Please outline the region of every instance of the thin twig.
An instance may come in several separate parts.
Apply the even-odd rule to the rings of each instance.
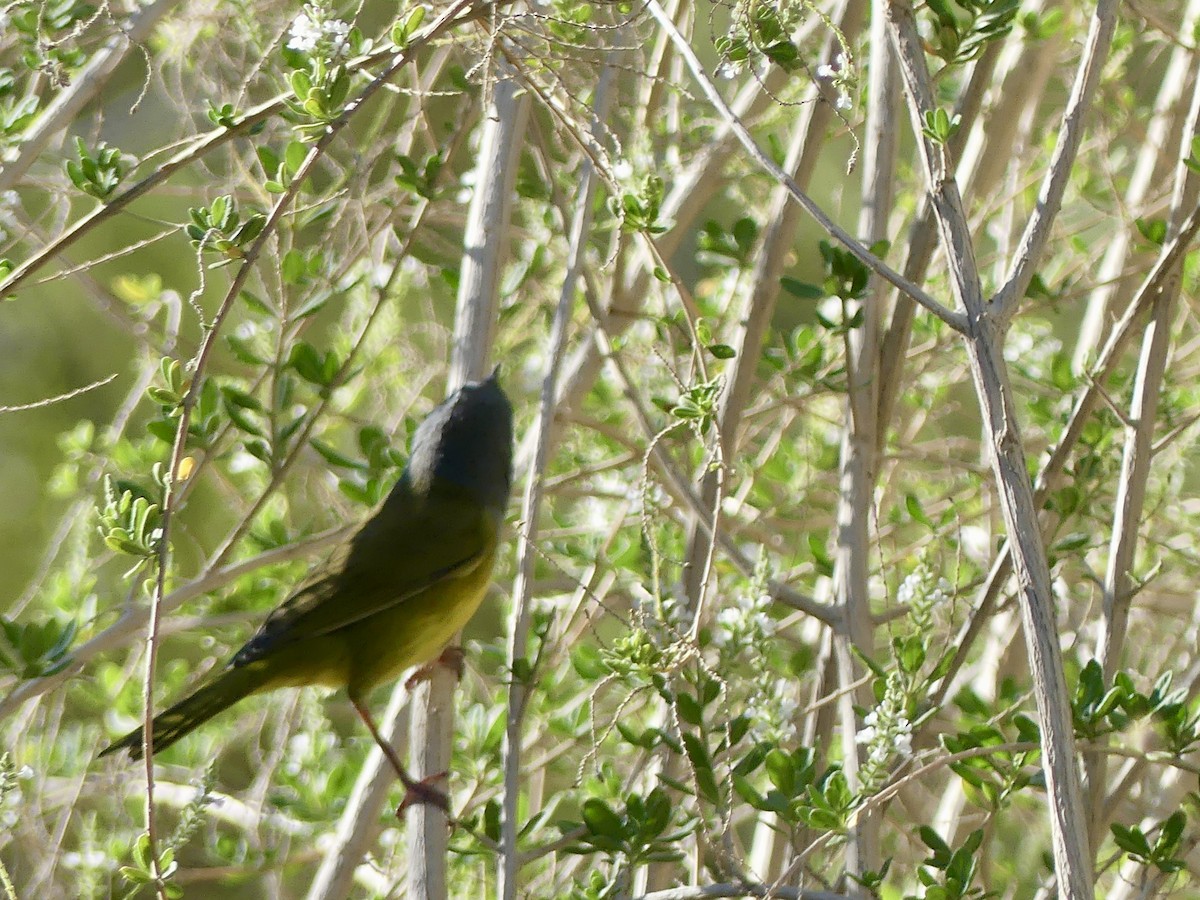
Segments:
[[[967,319],[962,313],[951,310],[882,261],[831,219],[756,142],[743,123],[739,121],[705,72],[702,64],[686,39],[679,31],[657,0],[647,0],[645,7],[671,37],[707,99],[729,124],[753,161],[779,182],[786,186],[793,199],[820,224],[822,228],[844,245],[861,262],[928,310],[956,331],[965,332],[967,328]]]
[[[105,203],[81,218],[46,246],[17,266],[0,285],[0,296],[9,295],[31,276],[92,229],[106,221],[179,171],[235,138],[249,133],[284,109],[291,92],[279,94],[238,116],[231,125],[216,128],[190,142],[143,179],[111,198]],[[458,0],[435,20],[412,36],[408,46],[398,57],[404,61],[398,66],[394,63],[364,88],[360,98],[364,99],[393,77],[396,71],[411,58],[411,51],[424,46],[458,25],[479,15],[492,4],[479,0]],[[397,50],[389,47],[346,64],[349,72],[362,71],[378,63],[397,58]],[[353,103],[347,111],[354,111]]]
[[[21,405],[0,406],[0,413],[16,412],[42,408],[48,406],[74,398],[108,384],[118,377],[118,373],[114,373],[106,377],[93,382],[89,384],[55,396]]]
[[[512,589],[508,660],[510,672],[527,654],[527,638],[539,519],[545,488],[543,477],[549,459],[559,375],[566,349],[567,332],[592,222],[593,198],[597,184],[594,168],[585,158],[578,194],[573,201],[575,216],[570,225],[566,270],[551,328],[547,350],[547,368],[543,379],[533,456],[530,463],[522,509],[523,528],[518,540],[517,573]],[[528,685],[522,678],[514,677],[509,682],[508,710],[503,748],[504,784],[501,831],[500,874],[500,897],[511,900],[517,896],[519,856],[517,844],[519,828],[517,816],[522,790],[521,777],[521,743]],[[607,65],[601,74],[594,102],[594,117],[603,122],[612,96],[613,69]]]
[[[1117,0],[1099,0],[1092,15],[1091,24],[1058,137],[1057,143],[1031,216],[1014,255],[1009,276],[994,298],[997,320],[1002,323],[1011,318],[1040,264],[1066,189],[1084,131],[1085,123],[1108,53],[1116,23]]]
[[[43,152],[53,136],[73,123],[79,113],[106,85],[122,61],[148,37],[160,20],[178,4],[181,0],[156,0],[151,4],[137,10],[126,27],[120,28],[104,47],[93,54],[85,67],[73,76],[70,86],[59,93],[23,135],[16,157],[0,167],[0,193],[13,188]]]

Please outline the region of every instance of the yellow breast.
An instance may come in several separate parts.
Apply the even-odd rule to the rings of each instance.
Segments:
[[[446,579],[418,594],[339,632],[348,647],[350,668],[347,686],[351,696],[363,696],[379,684],[395,679],[407,668],[425,663],[435,658],[452,638],[474,615],[490,583],[495,553],[488,553],[470,570],[455,577]]]

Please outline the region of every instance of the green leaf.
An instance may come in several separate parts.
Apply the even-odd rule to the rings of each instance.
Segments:
[[[707,348],[710,353],[717,359],[724,360],[735,358],[737,354],[733,348],[724,344],[710,344]]]
[[[303,70],[296,70],[291,73],[289,80],[293,93],[297,100],[304,101],[308,96],[312,88],[312,81],[307,72]]]
[[[681,735],[686,753],[692,764],[694,774],[698,788],[706,801],[715,804],[719,802],[720,796],[713,771],[711,758],[702,738],[691,732],[685,732]]]
[[[703,709],[694,697],[681,691],[675,698],[676,707],[681,719],[689,725],[700,726],[703,719]]]
[[[149,884],[154,880],[152,874],[130,866],[123,866],[118,869],[118,873],[127,881],[133,884]]]
[[[787,796],[794,796],[796,792],[795,772],[790,755],[781,749],[773,749],[768,753],[764,762],[771,783]]]
[[[417,5],[394,25],[391,31],[391,39],[396,46],[402,49],[406,48],[409,41],[424,19],[425,15],[425,6]]]
[[[799,280],[789,276],[783,276],[780,280],[780,285],[783,290],[797,298],[805,300],[821,300],[827,295],[820,287]]]
[[[624,828],[622,820],[604,801],[597,798],[590,798],[584,802],[581,812],[585,825],[592,834],[615,839],[621,839],[624,835]]]
[[[932,528],[934,524],[925,513],[918,498],[914,494],[910,493],[905,496],[905,505],[909,514],[915,521]]]
[[[1131,828],[1113,822],[1110,826],[1110,830],[1118,847],[1125,852],[1143,859],[1149,859],[1151,852],[1150,845],[1141,829],[1135,827]]]
[[[1167,221],[1162,218],[1137,218],[1134,223],[1140,235],[1150,243],[1160,246],[1165,243],[1167,231]]]
[[[811,532],[807,537],[809,549],[815,566],[819,574],[832,577],[833,571],[833,562],[826,551],[825,546],[825,535]]]

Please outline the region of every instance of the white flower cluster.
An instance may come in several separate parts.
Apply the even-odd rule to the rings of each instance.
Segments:
[[[765,685],[747,702],[746,713],[751,722],[750,731],[756,740],[778,745],[788,744],[795,739],[797,732],[796,720],[800,705],[795,697],[796,685],[794,681],[780,679],[769,685]]]
[[[24,795],[23,786],[31,784],[35,774],[33,769],[28,765],[24,765],[15,772],[15,780],[7,790],[3,805],[0,809],[0,827],[9,830],[14,829],[19,820]]]
[[[347,52],[350,25],[342,20],[330,17],[323,8],[315,4],[308,4],[292,24],[288,36],[287,48],[293,50],[308,54],[319,51],[329,60],[335,59],[345,56]]]
[[[915,627],[924,630],[932,627],[932,613],[935,608],[951,601],[953,588],[949,581],[943,577],[938,577],[923,554],[918,564],[902,583],[897,592],[897,602],[909,607],[909,616]]]
[[[818,66],[816,74],[818,78],[830,80],[837,89],[836,107],[840,110],[849,110],[852,104],[849,91],[853,83],[850,60],[845,52],[839,52],[832,64],[823,64]]]
[[[883,697],[875,709],[864,715],[862,728],[855,734],[856,743],[867,746],[867,755],[860,769],[860,776],[864,792],[869,793],[881,786],[889,776],[889,762],[895,758],[906,759],[912,756],[912,724],[908,717],[909,697],[913,687],[909,676],[897,670],[889,672]]]
[[[84,851],[69,851],[62,854],[60,861],[64,868],[71,870],[98,870],[110,861],[107,854],[95,848]]]
[[[712,637],[713,643],[719,647],[749,645],[756,641],[772,637],[776,629],[776,623],[766,612],[771,600],[766,594],[753,595],[743,594],[736,597],[733,604],[726,606],[717,613],[716,622]]]
[[[19,222],[14,212],[20,205],[20,199],[15,190],[7,190],[0,194],[0,242],[7,240],[11,230],[19,229]]]
[[[891,718],[881,714],[882,706],[864,716],[863,727],[856,735],[856,743],[868,745],[868,762],[875,767],[882,766],[894,755],[906,758],[912,755],[911,733],[912,727],[906,716],[899,714]]]

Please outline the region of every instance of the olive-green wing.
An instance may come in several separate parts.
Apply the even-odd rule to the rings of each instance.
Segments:
[[[282,645],[326,635],[404,602],[419,602],[419,594],[441,581],[469,573],[484,560],[495,546],[498,527],[494,517],[476,504],[458,497],[440,497],[424,504],[384,506],[347,544],[339,548],[293,595],[270,614],[253,638],[234,656],[233,665],[241,665],[263,657]]]

